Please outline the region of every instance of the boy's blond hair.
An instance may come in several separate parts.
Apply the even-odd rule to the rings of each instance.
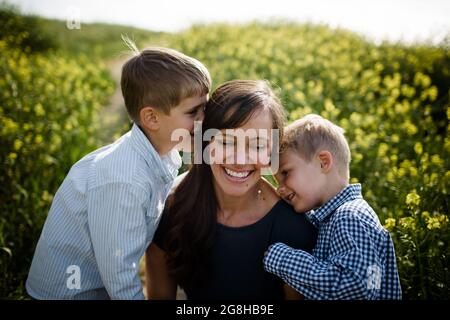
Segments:
[[[121,88],[127,110],[130,117],[133,121],[139,123],[139,117],[140,111],[143,107],[150,106],[158,109],[166,114],[170,114],[171,109],[179,104],[183,99],[197,95],[199,96],[208,94],[211,86],[211,80],[210,75],[207,69],[202,63],[195,59],[172,49],[156,47],[151,47],[140,52],[135,49],[135,55],[125,63],[122,69],[121,82]]]
[[[338,126],[316,114],[309,114],[287,126],[284,132],[284,139],[281,145],[281,152],[288,149],[294,149],[305,161],[310,162],[317,153],[324,150],[329,151],[332,155],[340,174],[347,179],[349,178],[349,167],[351,159],[351,155],[348,143],[344,135],[344,130]]]

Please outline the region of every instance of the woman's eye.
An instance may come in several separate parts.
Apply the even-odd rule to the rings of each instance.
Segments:
[[[253,149],[258,150],[266,149],[267,147],[268,146],[264,143],[250,142],[249,147]]]
[[[262,145],[254,145],[256,146],[251,146],[252,149],[260,151],[258,150],[262,150],[266,149],[266,146]]]
[[[234,145],[234,142],[230,140],[224,140],[218,139],[218,143],[219,143],[225,146],[229,146]]]

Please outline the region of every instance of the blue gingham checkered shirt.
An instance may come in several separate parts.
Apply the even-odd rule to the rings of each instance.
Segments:
[[[307,213],[308,218],[319,230],[318,238],[316,246],[311,254],[301,250],[294,249],[282,243],[274,243],[269,249],[264,259],[264,269],[278,276],[308,299],[401,299],[401,291],[393,243],[389,234],[382,226],[376,214],[366,201],[361,197],[361,184],[353,184],[348,186],[326,203],[316,210]]]

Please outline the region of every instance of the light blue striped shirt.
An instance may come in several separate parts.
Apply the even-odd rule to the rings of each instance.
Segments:
[[[177,151],[173,150],[166,155],[161,157],[138,126],[134,124],[131,130],[114,143],[99,149],[85,156],[73,166],[57,192],[55,196],[35,252],[26,284],[27,293],[37,299],[144,299],[139,273],[139,262],[154,235],[169,191],[181,165],[181,159]]]

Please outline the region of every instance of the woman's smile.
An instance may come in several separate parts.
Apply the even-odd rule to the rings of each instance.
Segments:
[[[226,179],[234,183],[242,183],[247,181],[255,171],[254,169],[244,169],[246,170],[240,169],[238,170],[229,168],[224,166],[221,166],[223,170],[222,170]]]

